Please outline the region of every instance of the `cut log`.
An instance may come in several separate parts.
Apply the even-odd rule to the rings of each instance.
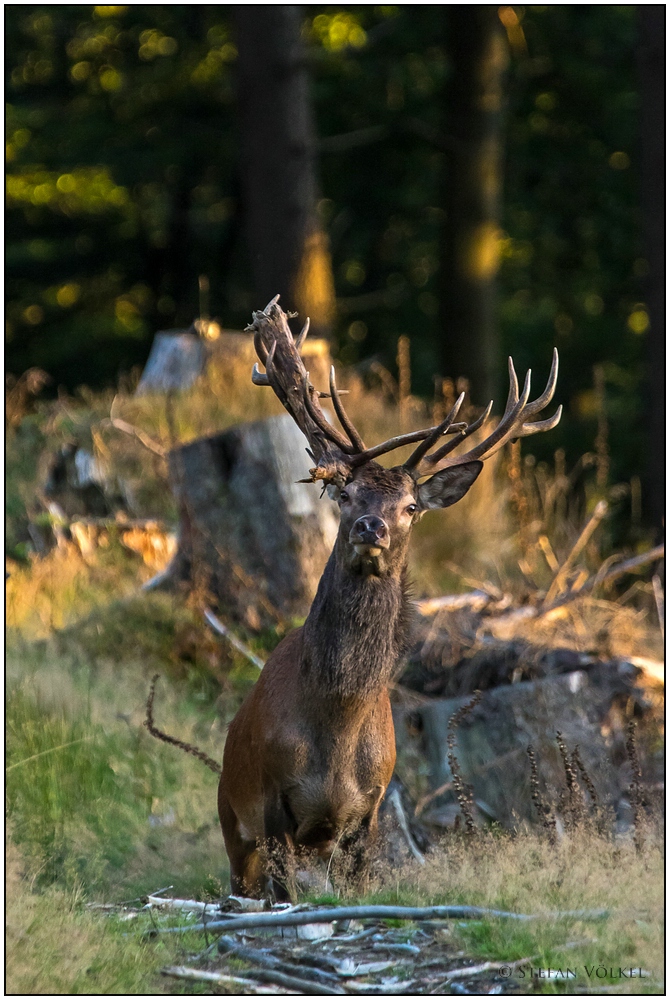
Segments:
[[[305,452],[307,442],[288,414],[262,421],[236,426],[223,433],[193,441],[172,451],[169,456],[170,479],[180,513],[179,548],[171,569],[171,577],[187,581],[226,617],[255,628],[306,615],[338,530],[337,508],[315,485],[296,482],[307,477],[310,461]]]
[[[136,390],[137,396],[158,392],[178,391],[190,388],[204,370],[206,359],[206,350],[203,341],[197,334],[187,331],[162,331],[156,333],[147,362]]]

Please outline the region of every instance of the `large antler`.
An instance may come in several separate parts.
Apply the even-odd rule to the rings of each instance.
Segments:
[[[465,439],[481,427],[490,414],[492,401],[477,420],[460,431],[459,436],[430,454],[426,454],[437,441],[439,428],[416,449],[403,466],[418,476],[427,475],[448,467],[464,464],[477,459],[482,460],[489,458],[504,446],[508,441],[553,429],[561,420],[562,408],[560,404],[554,416],[544,420],[529,422],[530,418],[535,416],[552,400],[556,387],[558,371],[558,352],[554,347],[549,378],[544,391],[537,399],[529,403],[531,371],[527,371],[522,392],[520,398],[518,382],[512,358],[508,358],[508,364],[510,385],[505,411],[501,420],[486,438],[467,452],[456,456],[448,457]],[[444,422],[455,420],[463,401],[463,393]]]
[[[394,449],[426,439],[436,428],[430,428],[405,434],[368,449],[345,410],[336,385],[334,367],[330,373],[330,393],[320,392],[312,385],[299,352],[309,329],[309,318],[298,337],[294,339],[286,315],[278,304],[278,295],[263,310],[252,313],[252,322],[246,329],[254,333],[255,352],[266,370],[263,374],[256,363],[251,374],[253,383],[260,386],[270,386],[308,439],[310,447],[309,452],[316,464],[310,471],[311,481],[321,480],[342,485],[350,478],[352,469]],[[319,404],[319,398],[331,398],[337,415],[346,435],[330,424]],[[466,424],[454,424],[440,433],[457,433],[465,428]]]
[[[557,379],[558,356],[555,350],[548,384],[543,394],[531,403],[527,403],[530,390],[530,370],[527,374],[520,399],[514,365],[509,358],[510,386],[505,414],[491,435],[464,455],[446,458],[462,441],[480,428],[489,416],[493,403],[470,425],[455,421],[464,399],[463,393],[440,425],[397,436],[368,449],[344,408],[336,384],[334,367],[330,373],[330,393],[320,392],[311,384],[299,352],[309,329],[309,318],[298,337],[294,339],[286,315],[278,304],[278,295],[261,311],[255,312],[248,330],[253,332],[256,352],[267,372],[260,372],[257,364],[253,367],[252,380],[255,385],[270,386],[308,439],[310,446],[309,453],[317,465],[310,470],[311,480],[344,485],[355,468],[391,451],[409,444],[421,442],[403,466],[418,478],[446,467],[490,456],[509,440],[556,427],[561,415],[561,406],[550,420],[527,423],[528,418],[538,413],[552,399]],[[319,404],[319,398],[330,398],[345,434],[330,424]],[[444,435],[456,435],[430,455],[430,450]]]

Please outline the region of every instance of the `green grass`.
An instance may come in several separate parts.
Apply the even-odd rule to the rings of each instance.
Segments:
[[[87,898],[119,899],[145,892],[173,881],[184,892],[197,892],[204,877],[226,878],[226,862],[216,814],[216,776],[190,757],[153,739],[142,726],[149,676],[140,661],[120,669],[56,655],[49,644],[38,653],[9,654],[7,702],[7,805],[13,838],[38,872],[38,883],[82,887]],[[211,681],[200,685],[194,677],[160,691],[155,711],[161,726],[220,758],[224,734],[211,697]]]

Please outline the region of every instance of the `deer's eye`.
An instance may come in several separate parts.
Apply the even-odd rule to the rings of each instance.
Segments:
[[[411,515],[415,514],[418,510],[418,505],[414,504],[410,504],[406,509],[406,512]]]
[[[345,502],[349,500],[349,495],[346,491],[342,491],[340,494],[340,501]]]

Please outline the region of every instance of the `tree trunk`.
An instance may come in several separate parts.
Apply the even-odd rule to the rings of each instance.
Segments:
[[[649,391],[646,417],[649,429],[649,457],[647,477],[647,514],[658,536],[662,537],[665,502],[665,211],[665,5],[642,5],[637,8],[639,40],[637,53],[641,103],[640,130],[643,225],[649,271],[647,280],[646,297],[650,320],[650,327],[647,338],[648,383]]]
[[[496,309],[496,287],[502,166],[503,86],[508,59],[507,45],[495,5],[453,5],[446,8],[447,43],[451,61],[451,74],[445,90],[446,140],[454,147],[447,155],[443,181],[442,200],[445,216],[442,238],[440,279],[442,360],[444,374],[453,377],[464,376],[470,381],[474,402],[483,403],[495,397],[499,351]]]
[[[334,312],[334,290],[328,241],[317,219],[316,204],[318,195],[315,162],[316,152],[308,76],[300,34],[300,8],[292,5],[236,5],[231,8],[238,47],[238,105],[242,167],[241,171],[247,241],[250,254],[256,301],[264,303],[280,292],[282,307],[311,318],[311,330],[318,336],[328,336]]]
[[[338,531],[336,505],[321,495],[318,486],[296,482],[306,477],[310,461],[304,452],[308,443],[288,414],[266,420],[236,426],[221,434],[195,440],[170,452],[169,460],[171,481],[180,511],[179,548],[169,577],[186,580],[205,603],[218,607],[225,616],[256,629],[284,620],[306,615]]]

